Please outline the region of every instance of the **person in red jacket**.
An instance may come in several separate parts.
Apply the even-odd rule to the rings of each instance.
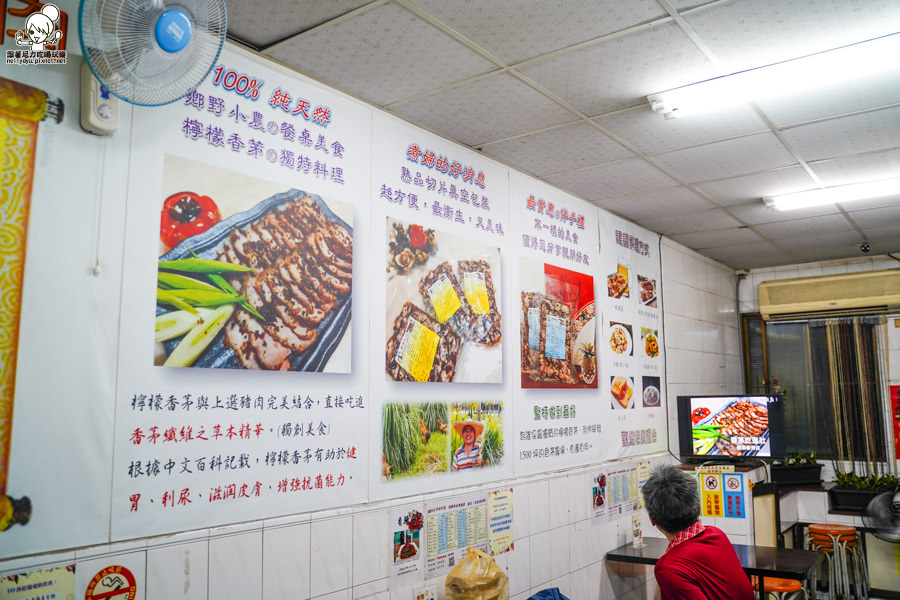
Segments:
[[[699,518],[700,500],[698,483],[694,478],[673,465],[661,465],[654,469],[642,490],[648,514],[653,525],[662,532],[669,542],[666,551],[656,564],[654,572],[663,600],[753,600],[754,594],[750,580],[743,570],[731,543],[723,532],[716,527],[704,526]]]

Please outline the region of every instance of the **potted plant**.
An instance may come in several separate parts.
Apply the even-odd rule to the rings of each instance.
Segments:
[[[900,478],[894,475],[881,475],[871,474],[864,476],[851,472],[836,471],[832,481],[836,485],[828,490],[829,497],[832,509],[853,512],[864,513],[870,501],[879,493],[888,491],[893,492],[900,491]]]
[[[811,484],[817,484],[821,482],[821,475],[822,465],[818,463],[814,452],[802,453],[789,453],[784,460],[774,463],[771,467],[771,478],[773,482],[798,485]]]

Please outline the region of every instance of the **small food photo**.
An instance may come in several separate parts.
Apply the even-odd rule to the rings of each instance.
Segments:
[[[660,378],[655,376],[642,376],[642,405],[646,408],[653,408],[661,406],[660,383]]]
[[[657,330],[641,328],[641,351],[643,356],[647,358],[654,359],[659,356],[660,349],[657,334]]]
[[[417,382],[498,382],[502,380],[500,293],[500,249],[437,230],[419,223],[411,223],[387,217],[386,276],[386,377],[391,380]]]
[[[608,297],[617,299],[629,297],[628,276],[628,268],[619,264],[617,271],[607,276],[608,292]]]
[[[520,328],[521,384],[523,388],[548,387],[597,387],[596,319],[592,276],[548,264],[522,259],[520,263],[521,304],[520,315]]]
[[[653,308],[657,308],[657,303],[656,280],[643,276],[639,275],[637,277],[640,290],[639,292],[640,302],[643,305]]]
[[[612,398],[611,405],[613,409],[633,409],[635,405],[633,378],[625,376],[612,376],[610,383],[610,391]]]
[[[615,322],[609,322],[608,342],[611,349],[615,354],[623,356],[632,356],[632,340],[631,325]]]

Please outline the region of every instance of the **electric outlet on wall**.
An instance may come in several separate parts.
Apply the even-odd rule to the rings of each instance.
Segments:
[[[427,587],[420,588],[414,591],[413,600],[437,600],[437,595],[436,588],[429,586],[425,586]]]

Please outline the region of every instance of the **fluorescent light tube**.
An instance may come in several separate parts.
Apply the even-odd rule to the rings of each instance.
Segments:
[[[857,200],[871,199],[895,195],[900,196],[900,178],[895,178],[884,180],[823,188],[788,194],[762,198],[767,207],[783,211],[810,207],[828,204],[844,203]]]
[[[647,96],[653,111],[661,112],[668,119],[786,94],[794,93],[890,70],[900,68],[900,32],[883,37],[771,65],[748,70]]]

